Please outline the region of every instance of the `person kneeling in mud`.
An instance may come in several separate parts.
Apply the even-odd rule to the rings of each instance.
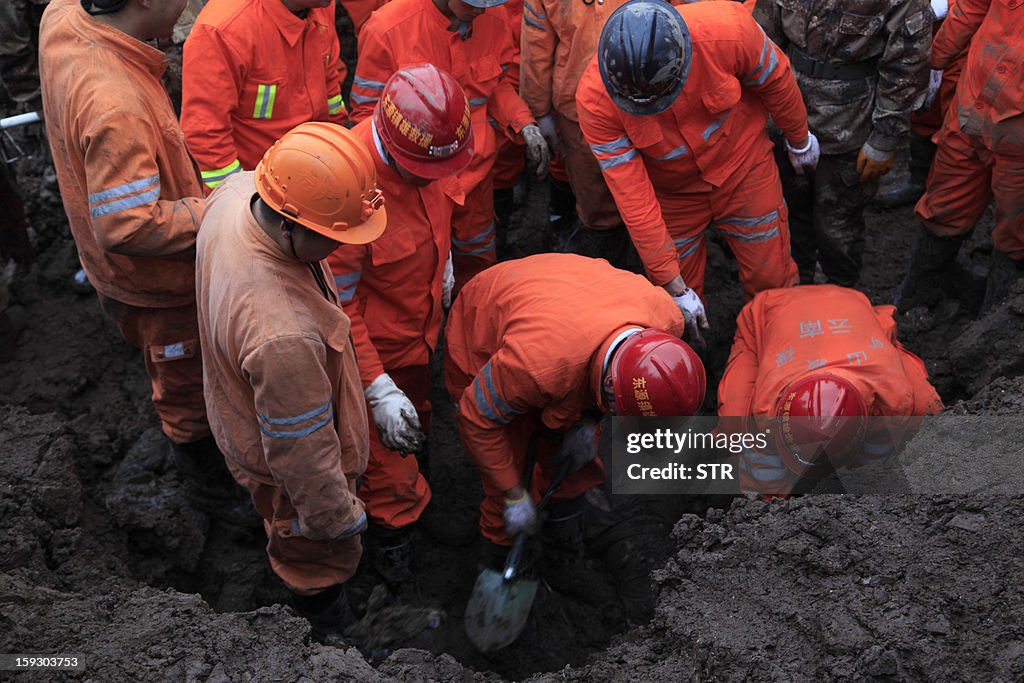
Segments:
[[[445,383],[454,403],[461,440],[482,477],[485,497],[480,506],[484,568],[503,569],[512,537],[535,533],[539,524],[536,503],[567,458],[572,473],[554,491],[543,531],[547,547],[546,564],[566,567],[571,572],[563,578],[572,581],[573,560],[582,558],[583,493],[604,481],[604,467],[597,454],[602,414],[684,416],[695,414],[703,402],[706,387],[704,366],[689,345],[680,339],[685,325],[682,313],[668,293],[640,276],[614,268],[605,261],[568,254],[544,254],[498,264],[476,276],[462,291],[452,307],[446,330]],[[535,462],[531,472],[523,474],[527,461]],[[536,451],[527,459],[532,442]]]

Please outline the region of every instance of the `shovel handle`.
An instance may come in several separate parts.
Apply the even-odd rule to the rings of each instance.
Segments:
[[[527,533],[520,533],[514,538],[512,546],[507,557],[505,566],[502,576],[506,582],[516,577],[517,568],[526,549]],[[566,459],[560,466],[538,504],[536,509],[539,513],[547,504],[555,491],[556,487],[563,482],[570,472],[572,463],[570,459]]]

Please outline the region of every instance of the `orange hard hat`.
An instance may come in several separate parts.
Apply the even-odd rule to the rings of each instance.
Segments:
[[[369,243],[381,235],[387,225],[382,194],[376,185],[376,171],[369,150],[351,131],[337,124],[322,122],[311,122],[299,125],[282,136],[264,155],[255,170],[255,182],[258,194],[272,209],[300,225],[340,243],[355,244]]]
[[[609,368],[615,400],[616,414],[622,416],[691,416],[699,410],[704,400],[706,389],[706,376],[703,364],[698,356],[686,342],[664,331],[653,329],[645,329],[627,338],[614,353]]]
[[[809,478],[822,478],[847,462],[858,458],[862,449],[866,423],[867,409],[863,396],[849,380],[834,374],[812,374],[791,383],[783,392],[778,401],[775,412],[778,422],[775,437],[777,449],[787,467],[798,475]]]
[[[469,104],[465,94],[455,77],[431,64],[423,64],[405,67],[396,72],[386,83],[374,112],[373,123],[384,147],[401,167],[421,178],[437,179],[456,174],[468,165],[474,153],[474,137]]]

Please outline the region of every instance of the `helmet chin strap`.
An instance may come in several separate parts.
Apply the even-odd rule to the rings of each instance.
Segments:
[[[286,219],[282,219],[281,224],[282,229],[284,229],[287,235],[288,239],[292,252],[294,258],[298,260],[297,254],[293,239],[293,228],[288,224],[292,223]]]

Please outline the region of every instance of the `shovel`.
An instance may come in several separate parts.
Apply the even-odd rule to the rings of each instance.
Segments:
[[[538,579],[523,576],[522,564],[526,548],[527,534],[519,534],[514,540],[502,572],[487,568],[479,574],[465,612],[465,627],[469,641],[481,652],[490,652],[506,647],[518,638],[525,626],[538,588]],[[556,488],[567,477],[572,461],[567,458],[554,477],[537,506],[538,513],[548,503]],[[529,480],[534,461],[534,449],[532,441],[527,466],[526,487],[529,491]]]

